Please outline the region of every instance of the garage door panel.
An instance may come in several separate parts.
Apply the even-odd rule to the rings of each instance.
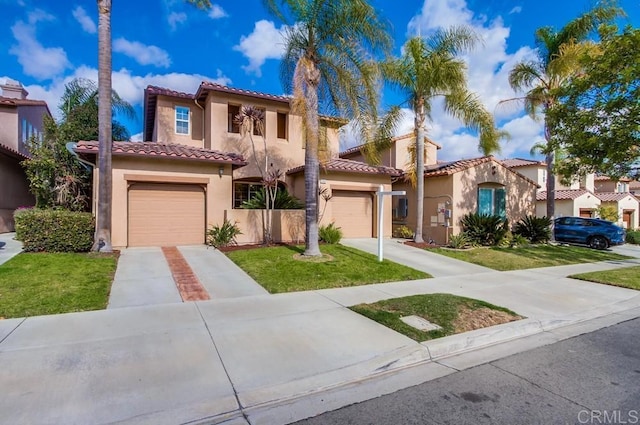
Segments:
[[[205,221],[204,192],[202,188],[196,185],[160,184],[133,184],[129,191],[129,246],[162,246],[200,244],[204,243]]]
[[[345,191],[333,190],[332,204],[333,218],[336,225],[341,228],[344,237],[348,238],[365,237],[372,237],[373,233],[373,206],[372,197],[370,192],[354,191]]]

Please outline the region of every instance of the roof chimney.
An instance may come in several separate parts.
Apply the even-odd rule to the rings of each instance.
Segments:
[[[2,91],[2,96],[9,98],[22,99],[27,99],[28,93],[24,88],[20,82],[6,78],[6,82],[4,84],[0,84],[0,88]]]

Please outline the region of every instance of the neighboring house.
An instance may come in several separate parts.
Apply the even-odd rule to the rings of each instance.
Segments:
[[[612,206],[617,212],[619,219],[617,224],[627,229],[635,229],[639,227],[640,204],[635,193],[639,188],[638,182],[627,178],[622,178],[617,181],[606,176],[595,176],[595,185],[596,195],[602,200],[602,206]]]
[[[304,143],[301,117],[291,113],[291,98],[202,82],[194,95],[153,86],[144,89],[144,143],[122,142],[113,144],[113,180],[112,243],[113,247],[199,244],[204,242],[206,229],[223,223],[225,219],[238,224],[243,234],[237,238],[239,243],[257,243],[262,239],[262,211],[241,209],[242,202],[251,199],[259,188],[261,178],[254,156],[263,164],[263,138],[254,133],[256,156],[247,136],[243,137],[234,119],[242,105],[252,105],[265,111],[265,130],[270,170],[283,173],[279,185],[304,200]],[[344,236],[375,236],[376,211],[373,193],[382,184],[385,190],[391,190],[391,179],[400,172],[388,167],[371,167],[361,163],[338,160],[338,130],[346,122],[330,117],[321,117],[320,123],[326,135],[327,149],[322,152],[326,165],[321,172],[322,184],[333,196],[326,207],[321,202],[322,224],[334,222],[343,228]],[[276,241],[300,241],[304,239],[304,210],[281,210],[274,215],[273,234]],[[83,159],[96,163],[97,142],[80,142],[76,149]],[[391,235],[391,201],[386,199],[384,207],[387,211],[384,235]],[[358,227],[348,217],[356,215]]]
[[[574,179],[567,185],[560,176],[555,176],[555,217],[569,216],[594,217],[597,209],[601,203],[600,199],[595,195],[594,180],[594,175],[590,174],[579,179]],[[545,162],[527,159],[516,158],[514,159],[506,159],[502,161],[505,166],[536,182],[540,187],[536,196],[536,216],[541,217],[546,216],[546,204],[547,200],[546,183],[547,175]]]
[[[19,82],[8,80],[0,86],[0,183],[0,233],[14,231],[13,214],[16,208],[23,206],[31,206],[35,205],[35,199],[30,192],[27,177],[20,163],[29,157],[27,142],[32,136],[39,138],[43,130],[43,117],[50,114],[46,102],[38,100],[27,99],[28,93]]]
[[[533,214],[537,185],[534,181],[506,168],[500,161],[491,156],[448,162],[437,162],[437,152],[441,147],[426,138],[424,185],[425,190],[424,209],[423,238],[439,244],[446,244],[450,236],[460,232],[460,218],[469,213],[497,214],[508,218],[512,223],[527,215]],[[415,199],[415,188],[404,178],[395,178],[393,184],[393,190],[406,190],[406,196],[393,197],[393,226],[405,225],[414,230],[416,224],[415,209],[412,205]],[[408,134],[394,139],[389,151],[384,152],[382,156],[383,164],[407,170],[410,160],[408,149],[414,142],[414,134]],[[341,153],[340,157],[362,159],[362,145]]]

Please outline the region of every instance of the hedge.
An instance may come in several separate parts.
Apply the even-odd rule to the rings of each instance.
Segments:
[[[627,230],[626,235],[626,243],[635,244],[640,244],[640,230]]]
[[[95,223],[91,213],[68,211],[64,210],[38,209],[22,209],[15,212],[14,216],[15,220],[16,238],[22,242],[24,251],[31,252],[87,252],[91,249],[93,242]]]

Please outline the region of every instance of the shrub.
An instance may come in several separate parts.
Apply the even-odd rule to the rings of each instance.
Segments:
[[[551,220],[546,217],[538,217],[531,215],[529,215],[520,220],[515,226],[513,232],[514,234],[522,236],[528,239],[532,243],[546,243],[551,237],[551,232],[550,228],[551,224]]]
[[[413,238],[414,232],[408,227],[404,225],[401,226],[396,228],[393,232],[393,236],[397,238],[400,238],[409,239]]]
[[[510,243],[510,246],[519,246],[528,245],[530,242],[530,240],[524,236],[520,234],[513,234],[513,236]]]
[[[232,223],[226,219],[221,226],[215,225],[210,229],[207,230],[206,235],[206,242],[207,244],[216,248],[225,247],[232,244],[237,244],[235,238],[242,233],[237,225],[237,222]]]
[[[319,231],[319,239],[329,244],[335,244],[339,243],[342,237],[342,232],[340,227],[336,227],[334,223],[330,223],[329,225],[324,226],[320,226]]]
[[[509,228],[507,219],[496,215],[487,215],[474,213],[470,213],[462,217],[461,222],[462,230],[466,235],[470,243],[479,245],[492,246],[499,244],[507,234]]]
[[[15,212],[16,239],[22,241],[24,251],[31,252],[87,252],[92,248],[95,228],[95,222],[91,213],[46,209],[22,209]]]
[[[626,243],[635,244],[640,244],[640,230],[628,230],[626,233]]]
[[[469,241],[466,234],[464,233],[458,233],[460,234],[450,236],[448,246],[451,248],[457,249],[461,249],[465,248],[469,245]]]

